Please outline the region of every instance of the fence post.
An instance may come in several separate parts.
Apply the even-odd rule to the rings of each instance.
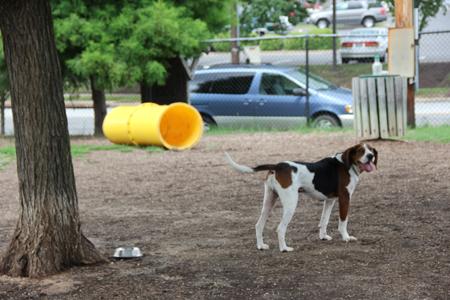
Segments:
[[[310,36],[306,35],[305,47],[306,51],[306,109],[307,127],[311,126],[310,125],[309,106],[309,37]]]
[[[336,48],[336,39],[337,41],[336,34],[336,0],[333,0],[333,21],[332,25],[333,33],[333,66],[332,70],[335,71],[337,71],[337,67]]]

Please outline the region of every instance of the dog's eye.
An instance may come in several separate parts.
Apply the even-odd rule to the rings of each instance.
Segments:
[[[357,150],[362,153],[363,152],[365,151],[362,149]]]

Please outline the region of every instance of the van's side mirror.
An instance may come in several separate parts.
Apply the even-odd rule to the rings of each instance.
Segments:
[[[297,96],[306,96],[307,94],[306,90],[302,88],[297,88],[293,89],[293,94]]]

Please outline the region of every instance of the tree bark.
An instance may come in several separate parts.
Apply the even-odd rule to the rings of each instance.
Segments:
[[[401,27],[410,27],[414,26],[413,21],[413,0],[395,0],[395,24],[396,28]],[[415,98],[414,83],[410,83],[408,79],[407,84],[407,125],[410,126],[415,127]]]
[[[94,121],[95,135],[103,135],[102,125],[107,113],[106,106],[106,101],[105,96],[104,89],[98,90],[100,89],[96,89],[95,84],[95,80],[94,75],[90,77],[91,82],[91,86],[93,102],[94,114]]]
[[[232,64],[239,64],[240,62],[240,51],[239,46],[237,41],[232,41],[231,44],[231,60]],[[236,25],[231,26],[231,38],[238,38],[238,24]],[[237,8],[236,4],[233,4],[233,14],[237,15]]]
[[[164,86],[160,86],[156,84],[153,85],[151,90],[152,94],[152,102],[156,103],[160,105],[168,105],[172,103],[178,102],[182,102],[190,104],[189,91],[189,81],[190,79],[186,72],[186,68],[183,63],[179,57],[176,57],[169,60],[170,68],[168,69],[169,75]]]
[[[5,135],[5,107],[6,95],[0,92],[0,117],[1,121],[0,128],[0,133],[1,135]]]
[[[71,266],[103,262],[107,261],[82,234],[78,209],[78,201],[70,148],[70,142],[64,102],[59,62],[56,50],[52,17],[48,0],[0,0],[0,28],[2,32],[8,76],[10,84],[16,148],[21,212],[11,242],[0,260],[0,272],[12,276],[24,276],[37,277],[55,274]]]
[[[141,102],[141,103],[145,103],[152,102],[152,87],[149,85],[145,83],[140,83]]]

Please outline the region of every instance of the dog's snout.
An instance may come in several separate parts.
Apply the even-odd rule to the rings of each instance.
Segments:
[[[374,157],[375,156],[371,153],[367,154],[367,159],[370,161],[372,161]]]

